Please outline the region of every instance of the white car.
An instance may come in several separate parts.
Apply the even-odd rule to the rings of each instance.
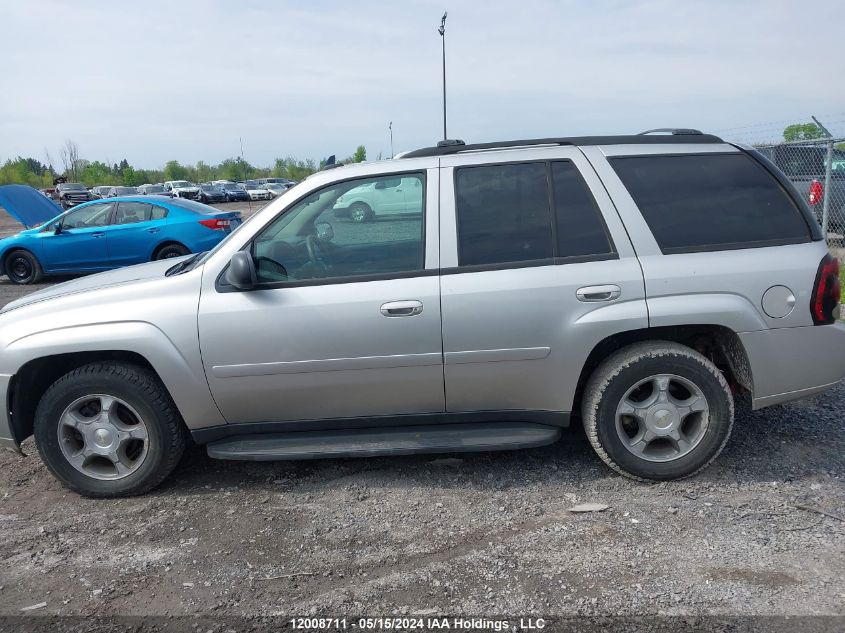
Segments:
[[[268,190],[263,188],[263,186],[253,181],[248,181],[238,184],[246,190],[251,200],[270,200],[275,196]]]
[[[197,185],[187,181],[181,180],[177,180],[175,181],[166,181],[164,184],[164,190],[174,197],[192,199],[194,200],[198,198],[200,193],[200,189]]]
[[[274,198],[279,196],[286,192],[290,187],[282,184],[276,183],[267,183],[263,185],[262,184],[262,188],[270,192]]]
[[[423,191],[419,179],[414,177],[398,177],[391,179],[384,179],[361,185],[352,189],[339,197],[333,208],[334,216],[339,217],[347,217],[353,221],[358,223],[372,220],[380,216],[413,213],[419,213],[422,207]]]

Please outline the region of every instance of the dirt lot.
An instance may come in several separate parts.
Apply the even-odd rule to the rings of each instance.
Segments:
[[[845,385],[820,397],[741,416],[726,450],[711,468],[692,480],[654,485],[634,483],[610,472],[592,452],[579,427],[567,431],[560,443],[546,448],[507,453],[279,463],[219,462],[208,458],[201,447],[192,448],[177,471],[159,490],[144,497],[112,501],[90,501],[63,490],[42,465],[30,439],[24,445],[25,456],[0,452],[0,615],[18,615],[25,606],[47,604],[26,614],[106,615],[123,614],[305,615],[476,614],[566,615],[581,614],[718,614],[845,615]],[[0,305],[37,287],[12,286],[0,279]],[[611,507],[602,513],[572,514],[567,509],[580,502],[601,502]]]

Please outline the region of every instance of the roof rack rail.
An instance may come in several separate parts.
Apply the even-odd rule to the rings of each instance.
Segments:
[[[700,130],[689,128],[658,128],[654,129],[648,130],[639,133],[638,136],[646,135],[656,133],[668,133],[672,135],[700,135],[704,134]]]
[[[673,129],[667,128],[669,135],[650,135],[654,130],[634,135],[607,136],[564,137],[503,141],[472,144],[466,144],[461,141],[440,141],[437,146],[413,150],[396,157],[401,159],[419,157],[444,156],[467,152],[550,145],[586,146],[591,145],[648,144],[686,143],[692,144],[723,143],[721,138],[694,130]]]

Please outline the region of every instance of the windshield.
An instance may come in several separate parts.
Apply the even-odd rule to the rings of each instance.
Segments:
[[[201,187],[203,191],[219,192],[220,190],[219,186],[213,185],[202,185]]]
[[[179,188],[183,188],[191,187],[195,186],[191,183],[187,181],[174,181],[171,183],[172,187]]]
[[[164,187],[162,186],[149,186],[144,189],[148,193],[159,193],[164,192]]]
[[[116,187],[112,190],[116,193],[121,195],[125,195],[137,193],[136,189],[132,187]]]
[[[86,188],[83,184],[79,183],[66,183],[58,186],[64,190],[70,190],[75,191],[86,190]]]

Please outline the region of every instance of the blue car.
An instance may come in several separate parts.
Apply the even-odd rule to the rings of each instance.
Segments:
[[[65,212],[35,189],[21,185],[0,186],[0,207],[28,228],[15,235],[0,240],[0,272],[17,284],[35,283],[45,275],[96,272],[151,261],[182,256],[211,249],[242,222],[240,213],[221,211],[195,201],[144,196],[123,196],[81,204]]]
[[[226,200],[229,202],[240,201],[249,201],[250,197],[246,190],[239,186],[233,183],[225,183],[218,185],[223,191],[226,196]]]

